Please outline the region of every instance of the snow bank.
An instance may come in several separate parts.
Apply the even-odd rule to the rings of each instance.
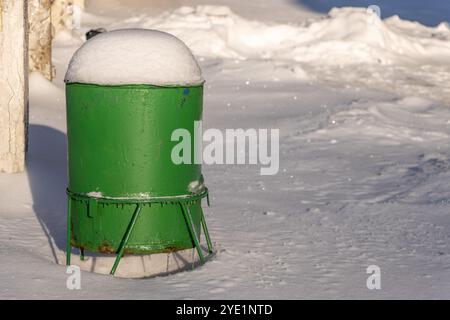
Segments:
[[[218,6],[198,6],[196,7],[183,7],[156,17],[141,16],[128,19],[119,25],[136,26],[164,30],[182,39],[191,49],[195,55],[203,57],[212,57],[250,59],[278,59],[325,64],[336,64],[345,65],[359,63],[369,63],[390,64],[401,60],[407,62],[423,59],[434,59],[438,63],[450,60],[450,31],[446,23],[433,28],[426,27],[420,24],[402,20],[396,16],[383,20],[373,13],[363,8],[333,8],[325,18],[301,24],[271,24],[245,19],[233,13],[228,7]]]
[[[109,85],[132,84],[173,85],[195,85],[203,82],[201,71],[195,59],[187,46],[173,35],[154,30],[132,29],[124,29],[100,34],[88,41],[74,54],[65,77],[65,82],[91,83]]]

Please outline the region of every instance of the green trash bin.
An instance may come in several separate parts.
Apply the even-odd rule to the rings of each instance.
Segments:
[[[72,247],[79,248],[83,257],[85,250],[98,253],[108,253],[117,255],[111,274],[115,271],[123,254],[150,254],[196,248],[201,262],[205,260],[200,245],[200,236],[203,229],[210,253],[212,249],[201,205],[202,198],[208,197],[208,189],[204,186],[200,164],[175,164],[171,158],[172,150],[178,142],[171,140],[172,131],[182,128],[188,130],[194,137],[195,121],[202,120],[203,79],[195,73],[194,81],[185,75],[177,81],[176,73],[167,76],[159,70],[153,71],[162,75],[159,79],[152,73],[148,80],[134,64],[150,65],[160,56],[151,51],[152,45],[168,49],[186,48],[182,53],[175,54],[177,61],[165,61],[154,68],[164,69],[164,62],[169,69],[183,57],[186,63],[191,63],[198,67],[193,57],[183,43],[175,37],[161,32],[148,30],[121,30],[98,35],[81,47],[73,57],[66,76],[66,94],[69,180],[68,190],[67,262],[69,266]],[[91,55],[97,51],[96,60],[107,54],[114,55],[115,46],[132,46],[139,43],[140,50],[148,51],[129,57],[115,57],[115,69],[128,68],[122,71],[123,76],[118,76],[116,71],[107,69],[107,60],[102,67],[92,63]],[[169,45],[163,41],[174,42],[175,46]],[[133,81],[133,73],[137,79]]]

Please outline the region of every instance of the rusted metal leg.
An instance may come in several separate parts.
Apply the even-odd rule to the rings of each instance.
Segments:
[[[120,245],[117,254],[114,264],[110,272],[111,275],[114,275],[115,272],[123,255],[124,250],[131,234],[132,230],[133,230],[138,217],[141,210],[141,205],[139,204],[138,203],[134,212],[131,220],[129,225],[128,226]]]
[[[72,197],[68,196],[67,207],[67,231],[66,250],[66,265],[70,265],[71,261],[71,198]]]
[[[200,246],[200,240],[195,230],[190,211],[187,205],[180,203],[181,210],[186,222],[191,238],[193,241],[195,245],[201,264],[203,264],[205,260],[203,254],[202,250]]]

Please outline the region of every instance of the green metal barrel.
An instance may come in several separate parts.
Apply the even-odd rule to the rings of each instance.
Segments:
[[[187,129],[194,138],[194,122],[202,119],[202,108],[203,86],[102,85],[75,83],[66,83],[69,183],[68,187],[69,205],[69,223],[70,245],[85,250],[102,253],[121,253],[143,254],[175,251],[194,247],[199,237],[204,220],[200,200],[207,194],[199,164],[174,164],[171,158],[172,149],[179,142],[171,140],[172,131],[181,128]],[[125,238],[130,227],[134,230]],[[190,153],[194,154],[194,143]],[[197,185],[193,191],[191,185]]]

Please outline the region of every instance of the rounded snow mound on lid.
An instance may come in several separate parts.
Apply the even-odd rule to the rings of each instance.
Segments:
[[[144,84],[157,85],[195,85],[203,83],[201,71],[194,57],[189,49],[181,40],[170,34],[156,30],[140,29],[123,29],[100,34],[87,41],[77,50],[70,62],[65,78],[65,82],[72,83],[85,83],[105,85]]]

